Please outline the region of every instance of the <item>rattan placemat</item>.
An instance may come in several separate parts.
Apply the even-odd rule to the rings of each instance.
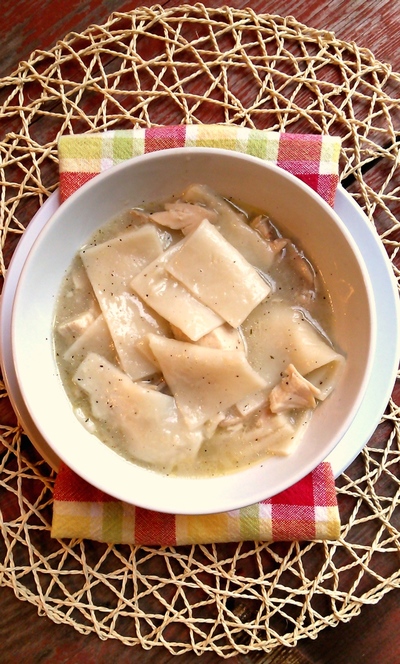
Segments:
[[[400,76],[366,50],[337,39],[332,33],[308,28],[292,18],[256,14],[248,9],[207,9],[198,5],[165,10],[158,6],[112,15],[104,25],[90,27],[81,34],[71,34],[47,52],[36,52],[11,75],[0,81],[1,226],[1,268],[4,274],[17,241],[33,214],[58,185],[56,141],[60,133],[164,124],[219,122],[279,130],[340,134],[343,139],[341,175],[378,231],[395,267],[399,243],[399,150],[397,139],[400,125],[399,90]],[[13,588],[16,596],[37,606],[39,613],[83,632],[121,640],[124,644],[163,645],[173,653],[214,651],[223,657],[290,644],[357,615],[364,604],[374,603],[400,583],[399,560],[400,534],[399,507],[399,407],[392,398],[375,437],[337,482],[343,526],[338,543],[253,543],[159,549],[150,547],[107,546],[88,541],[53,541],[49,537],[54,476],[8,413],[6,388],[1,384],[0,433],[3,447],[0,457],[1,508],[0,583]]]

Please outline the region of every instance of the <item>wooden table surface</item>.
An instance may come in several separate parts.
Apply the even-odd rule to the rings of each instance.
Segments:
[[[35,608],[28,603],[16,599],[10,589],[0,589],[0,663],[24,662],[35,663],[84,662],[88,664],[115,661],[121,664],[132,661],[149,662],[154,660],[163,664],[174,661],[175,657],[161,648],[149,651],[128,647],[117,641],[102,641],[95,635],[83,636],[67,625],[58,625],[46,618],[38,616]],[[377,604],[364,606],[359,616],[334,628],[325,628],[315,640],[301,640],[296,648],[288,649],[283,646],[270,653],[258,652],[232,657],[230,661],[242,664],[261,664],[273,663],[302,664],[308,662],[319,664],[360,664],[367,661],[376,664],[394,664],[400,661],[400,646],[398,636],[400,612],[400,593],[396,590],[386,594]],[[3,0],[1,4],[0,39],[0,76],[5,76],[14,70],[18,62],[26,59],[34,49],[50,49],[56,41],[72,30],[80,32],[93,23],[103,24],[112,11],[128,11],[140,6],[150,6],[154,3],[125,2],[116,0],[32,0]],[[338,38],[369,48],[378,60],[390,63],[395,71],[400,71],[400,0],[331,0],[325,3],[318,0],[251,0],[247,3],[255,12],[294,16],[299,21],[311,27],[332,30]],[[217,654],[207,653],[202,656],[201,663],[217,662]],[[185,663],[198,661],[196,654],[186,654],[181,656]],[[171,8],[182,3],[164,0],[158,4]],[[215,0],[205,5],[216,7],[228,4]],[[236,0],[229,4],[236,9],[246,5]]]

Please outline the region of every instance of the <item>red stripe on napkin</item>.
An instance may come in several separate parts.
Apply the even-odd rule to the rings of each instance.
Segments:
[[[135,509],[135,528],[134,539],[137,544],[156,543],[161,544],[164,546],[172,546],[176,545],[176,516],[171,514],[166,514],[152,511],[137,507]]]
[[[178,125],[180,126],[166,127],[154,127],[146,130],[145,139],[145,152],[147,153],[172,148],[180,148],[185,146],[186,136],[186,130],[185,126]]]
[[[60,467],[54,489],[54,500],[67,502],[71,501],[84,502],[113,502],[117,500],[101,490],[94,487],[89,483],[78,475],[66,465],[62,463]]]

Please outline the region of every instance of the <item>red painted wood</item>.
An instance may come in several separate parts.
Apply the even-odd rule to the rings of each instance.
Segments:
[[[328,3],[317,0],[249,0],[245,2],[233,0],[229,3],[223,0],[211,0],[203,4],[212,7],[219,7],[227,4],[235,8],[251,7],[256,13],[268,13],[283,16],[292,15],[299,21],[312,28],[333,31],[338,39],[350,42],[355,41],[358,45],[370,49],[378,60],[391,63],[396,70],[400,70],[400,0],[332,0]],[[140,6],[151,6],[156,3],[146,0],[141,1],[135,0],[69,0],[68,4],[63,0],[3,0],[1,5],[0,40],[2,47],[0,58],[0,76],[11,73],[19,61],[26,59],[34,49],[46,50],[71,31],[80,32],[90,25],[103,23],[112,12],[132,10]],[[186,3],[168,0],[161,0],[158,4],[168,7],[184,4],[194,5],[190,1]]]

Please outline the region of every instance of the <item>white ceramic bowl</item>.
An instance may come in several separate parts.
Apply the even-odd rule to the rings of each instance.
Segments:
[[[17,378],[24,401],[40,433],[59,457],[90,483],[115,497],[136,505],[165,512],[194,514],[220,512],[251,504],[280,492],[305,476],[334,449],[352,422],[362,401],[366,389],[375,347],[375,315],[369,280],[361,255],[341,220],[321,198],[295,177],[257,158],[223,150],[195,148],[165,150],[126,161],[93,179],[65,202],[48,222],[36,240],[25,264],[18,284],[12,315],[12,350]],[[290,457],[275,457],[234,474],[210,478],[189,478],[165,476],[128,462],[86,431],[76,418],[59,378],[53,351],[52,328],[55,302],[63,278],[76,252],[98,227],[130,207],[168,198],[194,182],[208,184],[218,192],[267,211],[278,226],[294,240],[298,239],[310,260],[322,273],[336,312],[335,340],[347,356],[346,368],[335,391],[316,411],[300,447]]]

